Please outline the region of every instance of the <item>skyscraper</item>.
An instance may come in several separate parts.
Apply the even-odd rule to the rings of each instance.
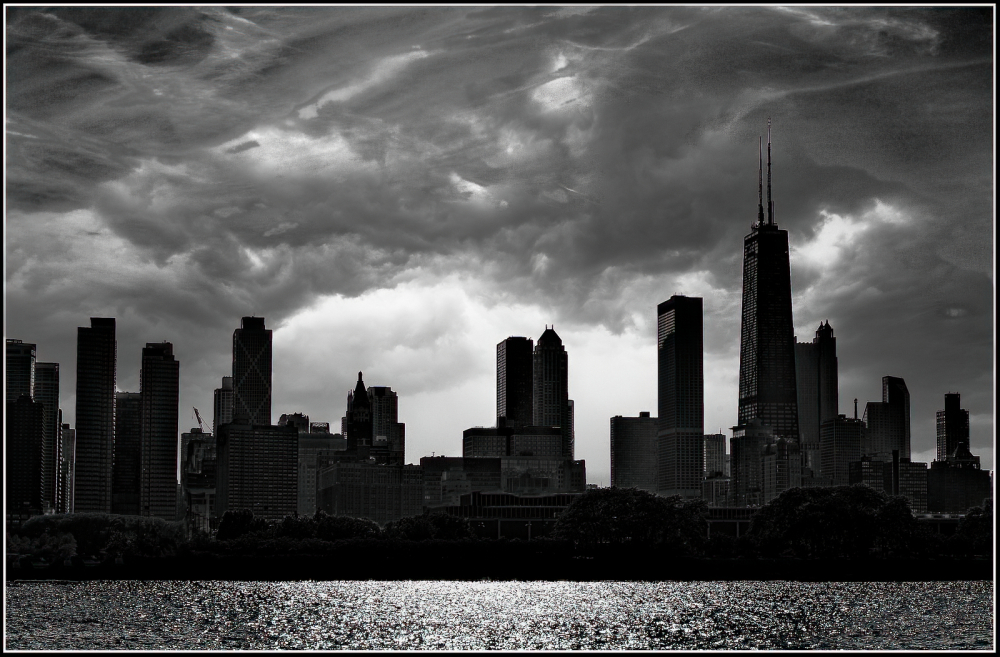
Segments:
[[[844,414],[837,417],[824,422],[821,427],[821,474],[823,478],[828,478],[833,486],[846,486],[850,484],[850,463],[860,461],[862,456],[862,447],[864,432],[864,423],[857,418],[847,418]]]
[[[676,295],[658,305],[658,421],[657,444],[657,487],[660,494],[700,498],[702,485],[704,461],[704,392],[703,369],[703,302],[701,298]]]
[[[214,396],[213,435],[217,435],[220,425],[232,422],[233,402],[233,378],[230,376],[223,376],[220,388],[215,389]]]
[[[883,402],[867,402],[863,418],[865,431],[862,451],[864,455],[887,462],[891,461],[893,451],[899,451],[899,458],[906,459],[911,458],[910,445],[910,404],[908,390],[904,380],[900,377],[884,376],[882,380]]]
[[[114,457],[112,485],[112,513],[123,515],[140,515],[140,483],[141,479],[142,399],[141,392],[116,392],[116,401]]]
[[[74,500],[75,512],[110,512],[112,500],[112,472],[114,441],[116,377],[116,324],[114,318],[91,318],[91,327],[78,327],[76,398],[76,459]]]
[[[610,419],[611,479],[610,486],[620,488],[636,488],[656,493],[656,460],[657,418],[650,417],[650,412],[640,412],[639,417],[631,417],[615,416]]]
[[[355,389],[348,394],[347,409],[344,425],[344,431],[346,431],[347,451],[363,459],[367,459],[371,451],[372,439],[372,428],[371,405],[366,386],[363,381],[363,373],[359,372],[358,380]]]
[[[22,342],[21,340],[7,338],[6,343],[6,402],[17,401],[20,396],[26,395],[34,399],[34,384],[36,353],[36,345]]]
[[[234,331],[233,338],[233,409],[232,422],[254,425],[271,425],[272,330],[265,329],[265,320],[261,317],[242,317],[241,328]]]
[[[140,497],[141,515],[176,520],[177,507],[179,362],[174,357],[171,342],[157,343],[147,343],[142,351],[141,382],[141,431],[140,454],[141,458]]]
[[[59,439],[60,427],[60,404],[59,363],[35,362],[34,400],[43,404],[43,441],[42,464],[43,506],[48,510],[55,510],[60,504],[59,465],[61,454],[61,444]]]
[[[7,401],[5,411],[5,465],[6,511],[8,515],[25,519],[30,516],[42,514],[43,509],[42,482],[43,404],[35,401],[27,394],[23,394],[15,401]]]
[[[61,468],[62,504],[59,513],[74,513],[74,496],[76,453],[76,437],[75,430],[68,424],[63,423],[60,428],[62,461]]]
[[[372,386],[367,389],[371,408],[372,432],[373,447],[377,447],[379,453],[377,457],[378,462],[396,465],[403,465],[405,453],[405,425],[398,422],[398,395],[388,386]]]
[[[838,387],[838,368],[836,352],[836,339],[833,335],[833,331],[828,322],[820,324],[812,343],[795,343],[795,357],[799,432],[801,449],[803,453],[803,465],[817,475],[820,469],[820,426],[824,421],[837,417],[839,408]]]
[[[943,461],[955,454],[959,445],[963,445],[966,450],[970,450],[970,424],[969,411],[961,408],[960,393],[946,393],[945,398],[945,408],[936,412],[937,442],[937,453],[936,460]]]
[[[798,442],[799,437],[791,295],[788,236],[787,231],[779,229],[774,220],[773,203],[771,199],[771,145],[769,120],[768,129],[767,223],[764,222],[762,159],[759,171],[759,199],[757,220],[744,240],[743,284],[738,423],[743,425],[753,418],[760,418],[763,424],[772,428],[776,437]]]
[[[563,433],[563,458],[572,459],[574,454],[573,436],[569,418],[568,377],[568,356],[560,338],[552,328],[547,327],[536,343],[533,354],[532,383],[533,394],[532,409],[534,426],[559,426]]]
[[[533,422],[533,340],[522,337],[510,337],[497,344],[497,417],[506,417],[506,427],[530,426]]]

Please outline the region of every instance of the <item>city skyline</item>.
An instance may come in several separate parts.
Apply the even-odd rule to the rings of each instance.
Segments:
[[[117,317],[117,389],[138,391],[141,348],[148,342],[171,341],[180,367],[179,430],[197,426],[189,408],[208,409],[222,376],[230,376],[232,333],[242,316],[262,316],[274,333],[272,414],[300,412],[336,426],[359,370],[371,386],[389,386],[399,394],[399,420],[407,424],[407,462],[433,452],[460,455],[462,430],[495,422],[495,345],[511,335],[536,339],[553,323],[570,357],[569,398],[575,400],[576,458],[587,460],[589,481],[609,483],[608,417],[656,410],[656,305],[676,294],[705,298],[705,433],[736,425],[742,241],[758,210],[753,144],[772,116],[774,221],[789,232],[794,334],[806,342],[826,319],[836,329],[841,412],[851,416],[850,400],[879,401],[883,376],[901,376],[911,392],[912,459],[930,462],[936,450],[935,416],[945,392],[958,392],[970,414],[971,450],[993,469],[991,30],[979,12],[861,8],[331,8],[315,11],[256,8],[155,9],[125,28],[118,8],[8,14],[8,42],[23,46],[8,58],[6,336],[38,345],[38,361],[60,363],[63,421],[75,428],[75,331],[92,317]]]

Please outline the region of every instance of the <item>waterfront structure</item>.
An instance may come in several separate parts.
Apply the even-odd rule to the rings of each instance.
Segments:
[[[405,424],[398,422],[398,394],[389,387],[385,386],[370,386],[367,391],[371,410],[372,436],[372,455],[376,457],[376,462],[397,465],[403,465],[405,458]]]
[[[467,519],[471,527],[479,538],[513,539],[530,540],[548,535],[554,528],[558,518],[582,493],[559,493],[544,495],[520,495],[512,493],[472,491],[461,495],[451,504],[438,510],[446,514]]]
[[[677,495],[694,498],[701,496],[704,462],[704,390],[703,367],[703,302],[701,298],[675,295],[657,306],[658,330],[658,423],[656,456],[657,460],[657,489],[660,495]]]
[[[772,429],[761,422],[759,418],[751,418],[746,424],[732,428],[733,436],[730,440],[731,468],[731,493],[734,507],[757,507],[763,504],[763,477],[762,457],[764,448],[775,440]]]
[[[533,412],[533,340],[523,337],[510,337],[497,344],[497,418],[504,417],[507,426],[514,427],[532,425],[534,421]]]
[[[342,432],[347,441],[347,453],[365,461],[370,455],[372,443],[372,428],[371,405],[367,390],[363,380],[363,373],[359,372],[355,389],[348,394],[346,415],[342,424]]]
[[[764,425],[772,429],[775,437],[797,442],[799,437],[795,359],[795,339],[793,332],[788,235],[787,231],[779,229],[774,220],[774,207],[771,197],[771,144],[769,119],[768,126],[767,192],[767,219],[766,224],[763,203],[762,154],[759,163],[758,216],[744,242],[742,310],[740,360],[738,426],[746,425],[752,418],[759,418]]]
[[[181,450],[180,454],[181,466],[181,488],[184,501],[184,516],[189,526],[205,533],[217,528],[219,517],[215,510],[217,487],[217,449],[215,435],[205,433],[199,426],[181,434]]]
[[[34,400],[43,404],[43,440],[42,465],[43,507],[46,512],[54,512],[60,505],[60,476],[61,444],[59,436],[61,422],[60,411],[60,375],[58,363],[42,362],[34,362]]]
[[[34,400],[34,385],[36,354],[36,344],[25,343],[18,339],[7,338],[6,343],[6,365],[5,396],[7,402],[13,402],[25,395]]]
[[[422,468],[417,465],[386,465],[363,462],[341,462],[332,464],[318,473],[317,488],[317,507],[330,515],[369,519],[381,524],[420,514],[423,507],[422,500],[424,485]]]
[[[823,422],[834,418],[839,414],[838,373],[838,364],[836,352],[836,339],[828,321],[819,325],[812,343],[795,343],[795,360],[797,395],[798,420],[803,466],[815,475],[820,472],[820,427]]]
[[[849,463],[861,460],[864,431],[864,423],[857,418],[848,418],[844,415],[839,415],[835,418],[824,422],[821,426],[820,440],[821,444],[821,475],[830,481],[830,485],[837,486],[844,486],[849,485]]]
[[[651,417],[649,411],[643,411],[636,417],[615,416],[610,419],[610,449],[611,487],[622,488],[636,488],[656,493],[656,462],[657,418]]]
[[[862,449],[863,454],[879,460],[891,461],[893,451],[899,451],[901,458],[910,459],[910,404],[909,393],[904,380],[900,377],[884,376],[882,380],[882,402],[867,402],[863,418],[865,429],[865,437]]]
[[[147,343],[142,352],[140,379],[141,415],[140,468],[140,515],[172,520],[176,520],[178,501],[177,481],[178,448],[179,363],[174,357],[172,343],[164,341],[160,343]]]
[[[16,401],[6,401],[5,412],[5,470],[6,510],[8,521],[15,520],[22,522],[29,517],[43,513],[43,484],[41,476],[44,434],[44,415],[42,403],[34,401],[29,394],[22,394]]]
[[[61,451],[61,475],[60,479],[61,493],[60,498],[62,502],[57,512],[62,513],[74,513],[74,490],[76,451],[76,439],[75,430],[66,423],[61,423],[60,431]]]
[[[777,497],[786,490],[800,486],[801,478],[801,466],[802,460],[799,443],[783,438],[779,438],[774,442],[767,445],[763,448],[761,455],[762,475],[761,473],[762,501],[765,505]]]
[[[141,482],[142,462],[141,458],[142,428],[142,393],[126,392],[116,392],[116,401],[114,457],[112,480],[112,501],[111,512],[120,515],[141,515]]]
[[[563,434],[562,456],[571,460],[574,456],[573,433],[569,417],[570,407],[568,395],[568,356],[560,338],[553,329],[547,326],[535,345],[533,355],[533,379],[532,388],[533,394],[532,409],[534,426],[559,426]]]
[[[265,328],[265,319],[261,317],[242,317],[241,328],[235,330],[233,336],[233,358],[232,362],[233,400],[232,422],[250,425],[271,425],[272,331]]]
[[[963,445],[967,451],[970,446],[970,430],[969,411],[961,408],[960,393],[946,393],[945,398],[945,408],[936,412],[937,444],[937,453],[936,460],[941,461],[946,460],[954,454],[959,445]]]
[[[234,402],[233,397],[233,377],[229,376],[224,376],[221,380],[221,387],[214,390],[214,396],[213,431],[213,435],[217,435],[220,426],[231,422]]]
[[[117,346],[116,341],[116,323],[114,318],[91,318],[91,327],[78,327],[77,342],[76,410],[76,456],[74,506],[76,512],[91,512],[110,513],[112,502],[112,475],[115,419],[116,367]]]
[[[294,426],[249,425],[235,422],[221,426],[217,438],[217,463],[216,512],[220,518],[228,510],[250,509],[257,517],[278,520],[297,512],[298,475],[298,432]]]

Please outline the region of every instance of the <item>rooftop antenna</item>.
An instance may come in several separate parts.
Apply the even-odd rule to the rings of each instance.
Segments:
[[[762,138],[759,136],[759,166],[758,205],[758,219],[757,221],[758,225],[763,224],[763,166],[762,143]]]
[[[771,198],[771,120],[769,116],[768,121],[768,155],[767,162],[768,166],[767,181],[768,216],[768,224],[773,226],[773,204]]]

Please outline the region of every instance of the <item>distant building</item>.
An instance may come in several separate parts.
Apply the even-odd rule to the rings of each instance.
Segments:
[[[232,368],[233,390],[233,422],[249,425],[271,425],[272,330],[265,329],[265,319],[261,317],[242,317],[241,328],[235,330],[233,336],[233,355]]]
[[[954,454],[959,445],[963,445],[967,451],[970,447],[970,428],[969,411],[961,408],[960,393],[946,393],[944,410],[939,410],[936,415],[937,433],[937,461],[943,461]]]
[[[512,427],[533,425],[533,340],[523,337],[510,337],[497,344],[497,417],[505,417],[507,426]]]
[[[142,351],[141,384],[141,432],[140,455],[141,462],[140,481],[140,510],[142,515],[171,521],[176,519],[178,500],[178,429],[179,363],[174,357],[172,344],[168,342],[146,344]]]
[[[422,514],[422,495],[424,490],[423,473],[419,465],[384,465],[360,462],[343,462],[333,464],[318,473],[317,507],[332,515],[371,519],[381,525],[403,518]]]
[[[282,414],[279,418],[277,426],[294,426],[299,433],[310,433],[310,425],[309,416],[299,413],[295,413],[293,414]]]
[[[536,343],[533,354],[533,399],[532,404],[533,426],[557,426],[561,428],[563,436],[562,457],[569,459],[574,458],[573,434],[569,416],[570,408],[568,393],[568,356],[561,340],[554,330],[547,327]]]
[[[330,434],[330,422],[311,422],[309,433],[319,433]]]
[[[142,398],[139,392],[116,392],[116,403],[114,459],[112,482],[112,513],[122,515],[140,515],[141,511],[140,489],[141,485]]]
[[[60,376],[58,363],[36,362],[34,378],[34,400],[43,404],[43,414],[44,432],[42,462],[43,504],[46,512],[54,512],[60,505],[60,477],[61,443],[59,439],[60,425]]]
[[[868,456],[862,456],[859,461],[850,462],[848,466],[848,485],[862,484],[879,491],[886,492],[884,480],[884,471],[885,461],[875,460]]]
[[[344,453],[347,447],[345,439],[339,434],[329,434],[328,423],[325,423],[327,432],[304,433],[300,432],[298,436],[298,481],[297,512],[299,516],[311,517],[317,510],[317,492],[318,472],[337,461],[336,456]]]
[[[559,459],[563,458],[564,433],[561,427],[545,427],[528,425],[513,427],[506,425],[504,417],[499,417],[497,427],[474,427],[463,431],[463,458],[492,458],[510,456],[532,456]]]
[[[348,393],[347,410],[343,425],[343,434],[347,441],[347,452],[362,460],[366,460],[371,453],[372,441],[372,424],[371,405],[366,386],[363,381],[363,375],[360,371],[355,389]]]
[[[220,433],[217,437],[217,473],[216,512],[220,517],[228,510],[250,509],[257,517],[280,520],[286,516],[294,516],[297,511],[298,479],[298,433],[294,426],[248,425],[234,422],[220,427]]]
[[[656,493],[656,465],[657,418],[650,417],[650,412],[639,412],[639,417],[614,416],[610,419],[611,487],[622,488],[636,488]]]
[[[213,435],[217,435],[220,426],[231,422],[233,418],[232,414],[234,405],[233,392],[233,377],[229,376],[223,376],[221,382],[221,387],[214,390],[214,396]]]
[[[863,454],[879,460],[890,461],[894,450],[898,450],[901,458],[910,458],[910,401],[907,386],[901,377],[884,376],[882,380],[883,394],[882,402],[868,402],[863,417],[865,428],[865,439],[862,448]]]
[[[76,410],[76,457],[74,503],[76,512],[91,512],[110,513],[112,502],[112,476],[114,441],[116,377],[116,324],[114,318],[91,318],[91,327],[78,327],[77,344]]]
[[[23,394],[15,401],[6,401],[5,434],[5,460],[6,512],[9,521],[21,522],[29,517],[43,513],[43,486],[41,477],[44,434],[44,419],[43,404],[35,401],[27,394]]]
[[[199,428],[192,428],[190,432],[181,434],[181,487],[184,500],[185,516],[190,526],[207,533],[217,528],[219,516],[216,512],[217,476],[217,447],[214,435],[205,433]]]
[[[678,495],[691,498],[700,498],[704,464],[704,392],[703,369],[703,302],[701,298],[675,295],[658,305],[658,416],[657,455],[657,489],[660,495]]]
[[[820,470],[820,427],[822,422],[836,417],[839,413],[838,374],[838,364],[836,352],[836,339],[828,322],[820,324],[812,343],[795,343],[795,358],[800,444],[804,467],[817,474]]]
[[[926,513],[928,509],[928,468],[926,463],[918,462],[911,462],[909,458],[901,457],[898,452],[894,451],[892,460],[883,466],[884,474],[884,489],[887,494],[904,497],[909,501],[912,513]]]
[[[23,394],[34,400],[34,385],[36,354],[36,345],[22,342],[21,340],[7,338],[6,343],[6,378],[5,382],[6,402],[16,402]]]
[[[864,434],[864,425],[862,421],[856,418],[848,418],[844,415],[839,415],[835,418],[824,422],[821,427],[821,476],[828,478],[833,486],[844,486],[849,485],[849,463],[861,460],[862,452],[861,448]]]
[[[372,386],[367,389],[371,410],[373,455],[378,463],[397,465],[403,465],[405,458],[405,424],[398,421],[398,394],[389,387],[385,386]]]
[[[801,481],[801,465],[802,461],[799,444],[784,438],[778,438],[775,442],[764,446],[761,458],[762,468],[762,483],[763,503],[767,504],[788,489],[800,487]]]
[[[754,507],[763,505],[763,469],[762,460],[764,447],[774,442],[773,431],[757,418],[753,418],[745,424],[732,428],[733,436],[730,440],[731,468],[731,492],[734,507]]]
[[[468,492],[477,491],[501,491],[501,458],[472,458],[437,456],[420,458],[420,465],[423,475],[423,498],[422,503],[424,507],[433,508],[450,502],[447,498],[448,492],[454,489],[454,481],[468,481]]]
[[[726,462],[726,438],[725,434],[720,433],[718,434],[706,434],[704,437],[705,444],[704,451],[705,455],[703,471],[703,477],[715,477],[728,475]]]
[[[585,461],[565,459],[561,457],[549,458],[542,456],[514,455],[500,458],[502,489],[507,492],[522,494],[545,494],[563,492],[577,492],[585,490],[586,482]]]
[[[546,495],[520,495],[509,493],[472,491],[461,495],[454,503],[439,510],[450,515],[467,519],[473,531],[479,538],[514,539],[529,540],[549,535],[554,528],[558,518],[572,502],[579,498],[580,493],[561,493]]]
[[[709,507],[727,507],[730,505],[731,493],[731,479],[727,476],[713,476],[705,479],[702,483],[702,497]]]
[[[60,484],[62,490],[60,495],[61,505],[57,512],[62,513],[73,513],[74,507],[75,448],[76,444],[75,430],[68,424],[61,423],[60,432],[61,447]]]
[[[946,459],[933,461],[927,474],[927,511],[933,513],[964,513],[970,508],[983,505],[984,500],[992,496],[992,480],[989,471],[981,470],[980,457],[972,455],[964,443],[959,442],[953,454]]]

